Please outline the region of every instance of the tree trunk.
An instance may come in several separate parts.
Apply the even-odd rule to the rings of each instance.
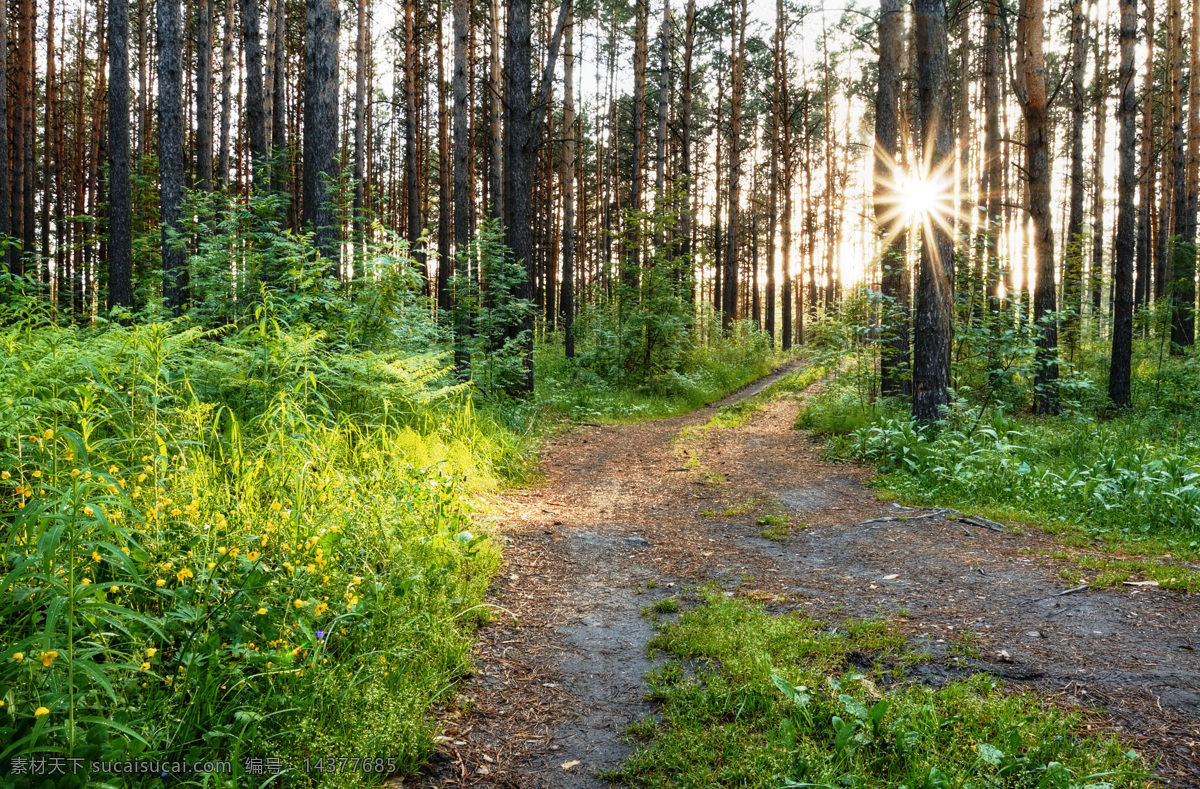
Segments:
[[[644,174],[645,102],[645,88],[648,51],[648,0],[635,0],[635,38],[634,45],[632,111],[632,164],[630,198],[627,208],[630,215],[626,240],[626,251],[623,274],[624,285],[636,291],[640,282],[641,220],[636,217],[637,213],[643,210],[642,185]]]
[[[575,260],[575,141],[576,129],[574,99],[574,16],[569,11],[565,31],[563,128],[560,178],[562,186],[562,278],[560,307],[563,321],[565,352],[566,358],[575,358],[575,341],[573,324],[575,308],[574,288]]]
[[[266,140],[265,109],[263,86],[262,44],[260,30],[259,0],[241,0],[245,79],[246,122],[252,174],[255,186],[265,187],[265,169],[268,159]]]
[[[1118,99],[1117,120],[1119,132],[1119,157],[1116,241],[1114,268],[1114,295],[1113,340],[1109,378],[1109,396],[1115,406],[1124,408],[1131,405],[1131,362],[1134,298],[1133,286],[1135,254],[1134,197],[1137,181],[1135,169],[1136,117],[1134,82],[1134,55],[1137,23],[1136,0],[1120,0],[1120,62],[1118,78]]]
[[[502,52],[500,26],[500,9],[499,0],[491,0],[490,17],[491,46],[489,76],[490,81],[489,102],[489,130],[491,136],[489,154],[489,182],[490,216],[496,219],[501,219],[506,216],[503,200],[504,191],[502,178],[504,162],[503,158],[502,107],[504,86],[501,58]]]
[[[693,65],[696,29],[695,0],[688,0],[685,25],[684,58],[682,81],[682,96],[680,112],[681,142],[679,179],[682,193],[680,211],[680,233],[681,239],[680,254],[689,270],[693,270],[692,213],[693,169],[692,156],[693,92]],[[694,305],[696,296],[694,283],[687,288],[685,296],[689,304]]]
[[[303,226],[315,234],[315,245],[320,255],[326,259],[329,276],[338,276],[338,233],[331,189],[338,176],[337,156],[338,142],[338,51],[339,9],[336,0],[306,0],[303,161]]]
[[[445,78],[445,60],[443,28],[444,9],[442,0],[437,1],[436,53],[438,64],[437,72],[438,118],[439,215],[438,220],[438,262],[437,307],[440,320],[448,320],[452,304],[452,294],[450,279],[452,268],[451,250],[452,222],[451,214],[453,209],[450,140],[450,119],[448,101],[448,84]]]
[[[454,71],[453,75],[454,115],[453,124],[454,144],[453,201],[454,243],[457,267],[464,267],[459,271],[460,281],[471,276],[468,252],[472,234],[470,187],[469,68],[469,51],[471,23],[469,0],[454,0]],[[472,332],[464,301],[459,310],[455,331],[455,368],[464,376],[468,371],[470,360],[466,343]]]
[[[992,309],[1000,310],[1002,282],[1000,252],[1000,238],[1003,227],[1002,203],[1004,195],[1003,159],[1000,134],[1000,116],[1003,64],[1000,41],[1000,0],[987,0],[985,22],[984,84],[985,144],[984,160],[987,208],[985,255],[989,300]]]
[[[1044,26],[1043,0],[1021,0],[1017,40],[1018,65],[1017,90],[1025,119],[1029,210],[1033,225],[1033,243],[1036,262],[1036,285],[1034,293],[1034,319],[1038,335],[1035,362],[1035,410],[1043,414],[1055,412],[1058,407],[1057,324],[1047,317],[1056,310],[1054,240],[1050,208],[1051,180],[1047,123],[1047,102],[1043,48]]]
[[[355,126],[354,130],[353,195],[353,243],[358,246],[364,244],[366,156],[366,106],[367,102],[366,87],[367,57],[367,0],[357,0],[356,19],[357,24],[356,37],[356,61],[354,115]]]
[[[505,242],[515,263],[526,271],[513,296],[518,299],[531,300],[534,275],[532,240],[532,182],[536,144],[531,121],[531,0],[510,0],[508,10],[504,72],[505,82],[504,153],[505,171],[503,181],[503,191]],[[524,391],[533,392],[532,348],[533,336],[533,312],[528,317],[510,328],[510,338],[519,338],[526,353],[524,361],[525,373],[521,387]]]
[[[211,192],[213,175],[213,113],[212,90],[212,0],[199,0],[196,54],[197,58],[196,73],[197,117],[196,144],[196,172],[199,189]],[[117,65],[113,62],[114,71]]]
[[[1143,38],[1146,44],[1148,54],[1142,92],[1143,121],[1139,170],[1141,184],[1139,202],[1136,247],[1136,276],[1134,301],[1137,308],[1148,307],[1152,290],[1152,273],[1154,254],[1153,222],[1156,178],[1155,165],[1157,158],[1155,150],[1153,127],[1154,48],[1154,0],[1147,0],[1145,34]]]
[[[54,53],[55,38],[54,21],[54,0],[49,0],[47,16],[46,55],[47,71],[45,83],[45,96],[43,138],[41,228],[41,254],[43,278],[47,297],[53,305],[53,293],[51,280],[50,221],[50,208],[52,200],[55,171],[53,165],[52,148],[53,130],[57,128],[55,121],[56,103],[56,79]],[[128,25],[126,12],[126,42],[128,39]]]
[[[1071,147],[1069,193],[1069,214],[1065,239],[1066,249],[1062,277],[1064,310],[1069,312],[1062,325],[1064,343],[1072,357],[1078,343],[1078,315],[1081,310],[1083,255],[1084,156],[1083,151],[1084,117],[1084,74],[1087,64],[1087,21],[1082,0],[1072,0],[1071,22]]]
[[[0,56],[0,236],[7,237],[11,235],[11,187],[10,178],[8,90],[7,56]],[[0,55],[8,52],[8,2],[0,2]],[[19,270],[14,269],[14,257],[10,253],[5,262],[10,273],[17,274]]]
[[[1101,19],[1099,26],[1101,33],[1093,38],[1095,48],[1094,57],[1097,64],[1096,91],[1096,126],[1093,163],[1092,250],[1089,283],[1091,294],[1092,316],[1097,336],[1102,332],[1102,317],[1101,304],[1103,280],[1104,236],[1104,171],[1103,162],[1106,146],[1107,112],[1105,104],[1109,88],[1109,39],[1107,22]],[[1103,39],[1103,52],[1101,52],[1101,39]]]
[[[902,286],[905,279],[907,238],[903,231],[897,193],[899,146],[899,78],[902,53],[903,9],[901,0],[880,0],[878,86],[875,103],[874,208],[877,232],[882,240],[882,257],[881,290],[889,316],[880,363],[882,392],[885,396],[905,394],[908,362],[908,298]]]
[[[731,74],[730,132],[728,210],[728,225],[722,305],[722,329],[728,333],[737,315],[740,206],[741,142],[742,105],[744,94],[745,31],[748,13],[746,0],[732,0],[730,7],[732,68]]]
[[[915,308],[913,384],[913,415],[919,421],[928,423],[941,419],[941,409],[949,403],[950,364],[953,312],[952,274],[953,266],[953,240],[941,221],[927,222],[922,238],[921,261]],[[944,0],[916,0],[914,16],[922,147],[928,157],[927,172],[941,172],[953,155],[953,141],[951,137],[948,87],[946,83],[947,39],[945,26],[946,8]]]
[[[222,48],[222,73],[219,147],[217,155],[217,179],[222,188],[229,189],[230,161],[231,94],[234,64],[234,4],[236,0],[225,0],[225,9],[224,32]]]
[[[427,279],[425,256],[417,251],[422,230],[419,165],[417,142],[420,121],[417,106],[417,46],[414,26],[415,0],[405,0],[404,9],[405,39],[404,47],[405,55],[405,118],[406,202],[407,210],[406,227],[410,253],[413,257],[423,278]]]
[[[1171,27],[1168,32],[1168,77],[1173,84],[1170,123],[1173,185],[1168,266],[1171,278],[1168,296],[1172,312],[1171,341],[1173,352],[1194,344],[1195,252],[1187,242],[1187,231],[1189,224],[1188,173],[1183,116],[1183,30],[1180,0],[1173,0],[1169,3]]]
[[[108,87],[108,124],[109,202],[109,246],[108,250],[109,298],[110,307],[133,308],[132,277],[132,255],[130,149],[129,111],[128,2],[110,2],[108,9],[108,33],[111,76]]]
[[[1174,306],[1172,337],[1173,345],[1190,346],[1195,343],[1196,263],[1197,213],[1200,194],[1200,0],[1193,0],[1190,45],[1188,119],[1185,187],[1181,199],[1177,199],[1177,205],[1182,204],[1181,221],[1177,224],[1180,241],[1176,254],[1176,279],[1179,284],[1179,297]]]
[[[182,243],[182,203],[184,187],[184,145],[181,56],[183,48],[182,24],[179,0],[156,0],[158,54],[158,119],[162,245],[163,295],[165,306],[175,315],[181,315],[186,299],[186,276],[184,250]]]

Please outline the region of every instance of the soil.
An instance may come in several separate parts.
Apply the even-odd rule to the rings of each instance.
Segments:
[[[623,738],[625,726],[655,711],[644,698],[643,677],[652,664],[645,645],[655,631],[641,610],[659,598],[708,582],[782,608],[798,605],[827,619],[886,615],[935,657],[908,673],[934,684],[981,671],[996,673],[1013,690],[1031,689],[1088,712],[1089,727],[1114,730],[1148,758],[1166,785],[1200,787],[1200,597],[1148,587],[1123,587],[1100,591],[1068,588],[1045,553],[1062,547],[1040,532],[964,523],[954,511],[911,510],[883,501],[867,486],[869,470],[824,462],[813,436],[792,428],[803,398],[776,398],[741,427],[699,431],[719,407],[752,397],[788,371],[783,369],[721,402],[682,417],[621,426],[581,426],[554,438],[542,449],[543,485],[502,496],[493,528],[504,538],[506,563],[490,594],[497,615],[478,631],[475,675],[465,682],[455,707],[440,711],[446,734],[427,772],[407,785],[568,789],[610,786],[596,774],[617,767],[632,749]],[[978,657],[965,659],[949,654],[964,632],[971,632]],[[786,519],[789,532],[766,539],[760,519]]]

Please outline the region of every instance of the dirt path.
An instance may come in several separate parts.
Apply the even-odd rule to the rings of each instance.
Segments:
[[[653,710],[642,698],[642,678],[651,665],[644,646],[653,629],[640,610],[657,598],[710,579],[753,598],[796,600],[818,616],[902,616],[902,626],[939,658],[910,672],[931,682],[983,670],[1058,697],[1063,704],[1102,707],[1104,719],[1159,762],[1158,772],[1173,786],[1200,786],[1200,598],[1149,588],[1067,593],[1055,570],[1038,556],[1054,544],[1044,534],[999,532],[962,523],[951,513],[929,517],[877,500],[859,468],[822,463],[810,435],[792,429],[799,402],[779,398],[740,428],[698,431],[716,412],[715,406],[681,417],[629,426],[577,428],[543,448],[544,485],[504,496],[498,530],[506,537],[506,564],[492,591],[492,602],[519,618],[502,614],[478,632],[477,671],[453,710],[443,710],[447,736],[430,770],[412,786],[607,787],[594,773],[616,767],[631,749],[621,740],[625,726]],[[981,659],[950,660],[946,648],[965,630],[973,631]],[[789,536],[766,539],[758,520],[771,513],[794,524]],[[772,377],[720,403],[752,396],[773,381]]]

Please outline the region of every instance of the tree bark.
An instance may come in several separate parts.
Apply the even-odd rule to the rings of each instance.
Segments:
[[[197,25],[196,70],[197,120],[196,141],[196,172],[199,189],[211,192],[213,176],[213,113],[212,90],[212,26],[213,0],[199,0]]]
[[[181,56],[183,48],[182,24],[179,0],[156,0],[158,54],[158,124],[160,180],[160,213],[162,224],[163,297],[165,306],[175,315],[181,315],[185,304],[187,282],[182,234],[182,202],[184,186],[184,145]]]
[[[330,277],[338,275],[338,231],[332,203],[332,187],[337,180],[338,118],[338,49],[339,9],[336,0],[306,0],[303,165],[303,226],[315,234],[315,247],[326,260]]]
[[[688,0],[685,25],[684,58],[681,90],[682,90],[680,113],[681,139],[679,180],[682,193],[680,211],[680,233],[681,239],[680,254],[689,271],[693,269],[692,212],[693,169],[692,157],[693,93],[693,63],[695,46],[696,26],[695,0]],[[687,288],[685,297],[692,306],[695,302],[695,282]]]
[[[1140,191],[1137,227],[1136,252],[1136,277],[1134,299],[1136,307],[1143,308],[1148,306],[1153,289],[1152,276],[1154,256],[1153,217],[1155,210],[1156,157],[1154,139],[1153,112],[1154,62],[1154,0],[1146,0],[1145,40],[1148,53],[1141,99],[1143,118],[1139,169],[1141,186]]]
[[[928,423],[940,420],[942,409],[949,403],[950,351],[953,326],[953,240],[941,221],[927,222],[922,237],[920,270],[915,302],[913,385],[913,415],[919,421]],[[954,152],[950,126],[949,96],[946,75],[947,62],[946,9],[944,0],[916,0],[914,16],[922,147],[928,160],[927,172],[941,172]]]
[[[1016,89],[1025,120],[1029,211],[1033,224],[1033,244],[1036,263],[1036,285],[1034,293],[1034,319],[1038,335],[1035,359],[1035,411],[1044,414],[1058,411],[1057,323],[1047,317],[1056,310],[1054,242],[1050,204],[1051,188],[1045,72],[1045,61],[1043,53],[1044,19],[1043,0],[1021,0],[1017,36],[1018,70]]]
[[[108,100],[109,223],[108,271],[109,277],[109,307],[133,308],[132,277],[132,252],[129,105],[129,70],[128,53],[129,27],[127,2],[110,2],[108,9],[108,26],[110,69]]]
[[[450,119],[448,101],[448,84],[445,78],[445,59],[443,29],[444,11],[443,0],[438,0],[437,7],[436,48],[437,66],[438,124],[439,210],[438,225],[438,263],[437,306],[440,319],[448,320],[452,304],[452,293],[450,282],[452,267],[451,249],[453,200],[451,195],[452,189],[450,137]]]
[[[241,5],[245,80],[246,120],[252,173],[255,186],[265,187],[265,170],[268,160],[266,140],[265,107],[263,84],[263,63],[260,27],[259,0],[243,0]]]
[[[1072,356],[1078,343],[1078,316],[1081,309],[1083,254],[1084,155],[1083,150],[1084,120],[1084,73],[1087,66],[1087,21],[1082,0],[1072,0],[1071,13],[1071,143],[1069,197],[1069,214],[1065,239],[1066,249],[1062,277],[1064,310],[1073,313],[1064,318],[1062,328],[1064,344]]]
[[[722,307],[722,327],[727,333],[737,318],[740,200],[742,105],[744,96],[745,30],[748,13],[746,0],[731,0],[731,52],[733,56],[731,76],[728,225]]]
[[[626,240],[626,250],[623,277],[626,286],[636,291],[640,282],[641,222],[635,215],[643,209],[643,198],[645,118],[645,90],[648,42],[648,0],[635,0],[635,27],[632,108],[632,160],[630,198],[627,208],[630,215]]]
[[[471,276],[469,250],[472,233],[470,187],[469,67],[468,51],[471,31],[470,5],[468,0],[454,0],[453,12],[454,16],[454,70],[453,77],[454,111],[453,126],[454,144],[453,163],[454,241],[456,268],[461,267],[458,273],[461,281]],[[455,365],[460,374],[465,375],[468,371],[470,360],[466,343],[472,333],[464,299],[458,311],[455,332]]]
[[[354,244],[360,245],[364,244],[366,156],[366,106],[367,102],[366,87],[367,57],[367,0],[357,0],[356,19],[356,63],[354,109],[354,140],[353,185],[354,191],[353,202]]]
[[[11,233],[11,187],[10,178],[8,90],[7,57],[0,55],[0,237],[8,237]],[[8,4],[3,1],[0,5],[0,53],[8,53]],[[14,270],[14,259],[10,254],[6,260],[8,271],[13,274],[18,274],[20,270]]]
[[[565,30],[563,127],[560,177],[562,185],[563,214],[562,219],[562,277],[560,306],[563,321],[565,353],[566,358],[575,358],[574,318],[575,308],[574,286],[575,262],[575,140],[576,129],[574,101],[574,15],[569,11]]]
[[[1118,97],[1117,120],[1119,132],[1119,155],[1116,244],[1114,267],[1114,306],[1112,347],[1109,376],[1109,396],[1115,406],[1123,408],[1131,405],[1131,363],[1134,299],[1133,285],[1135,256],[1134,194],[1137,184],[1135,168],[1136,116],[1134,55],[1137,23],[1136,0],[1120,0],[1120,62],[1118,78]]]
[[[903,287],[905,280],[907,238],[903,231],[896,190],[899,152],[899,121],[898,112],[900,67],[902,56],[903,6],[901,0],[880,0],[878,84],[875,103],[874,208],[877,232],[882,240],[881,289],[889,315],[880,362],[882,394],[886,396],[905,394],[908,368],[908,297]]]

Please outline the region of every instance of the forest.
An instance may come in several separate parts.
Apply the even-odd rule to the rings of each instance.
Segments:
[[[1196,248],[1200,210],[1200,0],[851,0],[839,5],[784,0],[2,0],[0,29],[0,787],[222,786],[1054,787],[1200,786],[1200,396]]]

